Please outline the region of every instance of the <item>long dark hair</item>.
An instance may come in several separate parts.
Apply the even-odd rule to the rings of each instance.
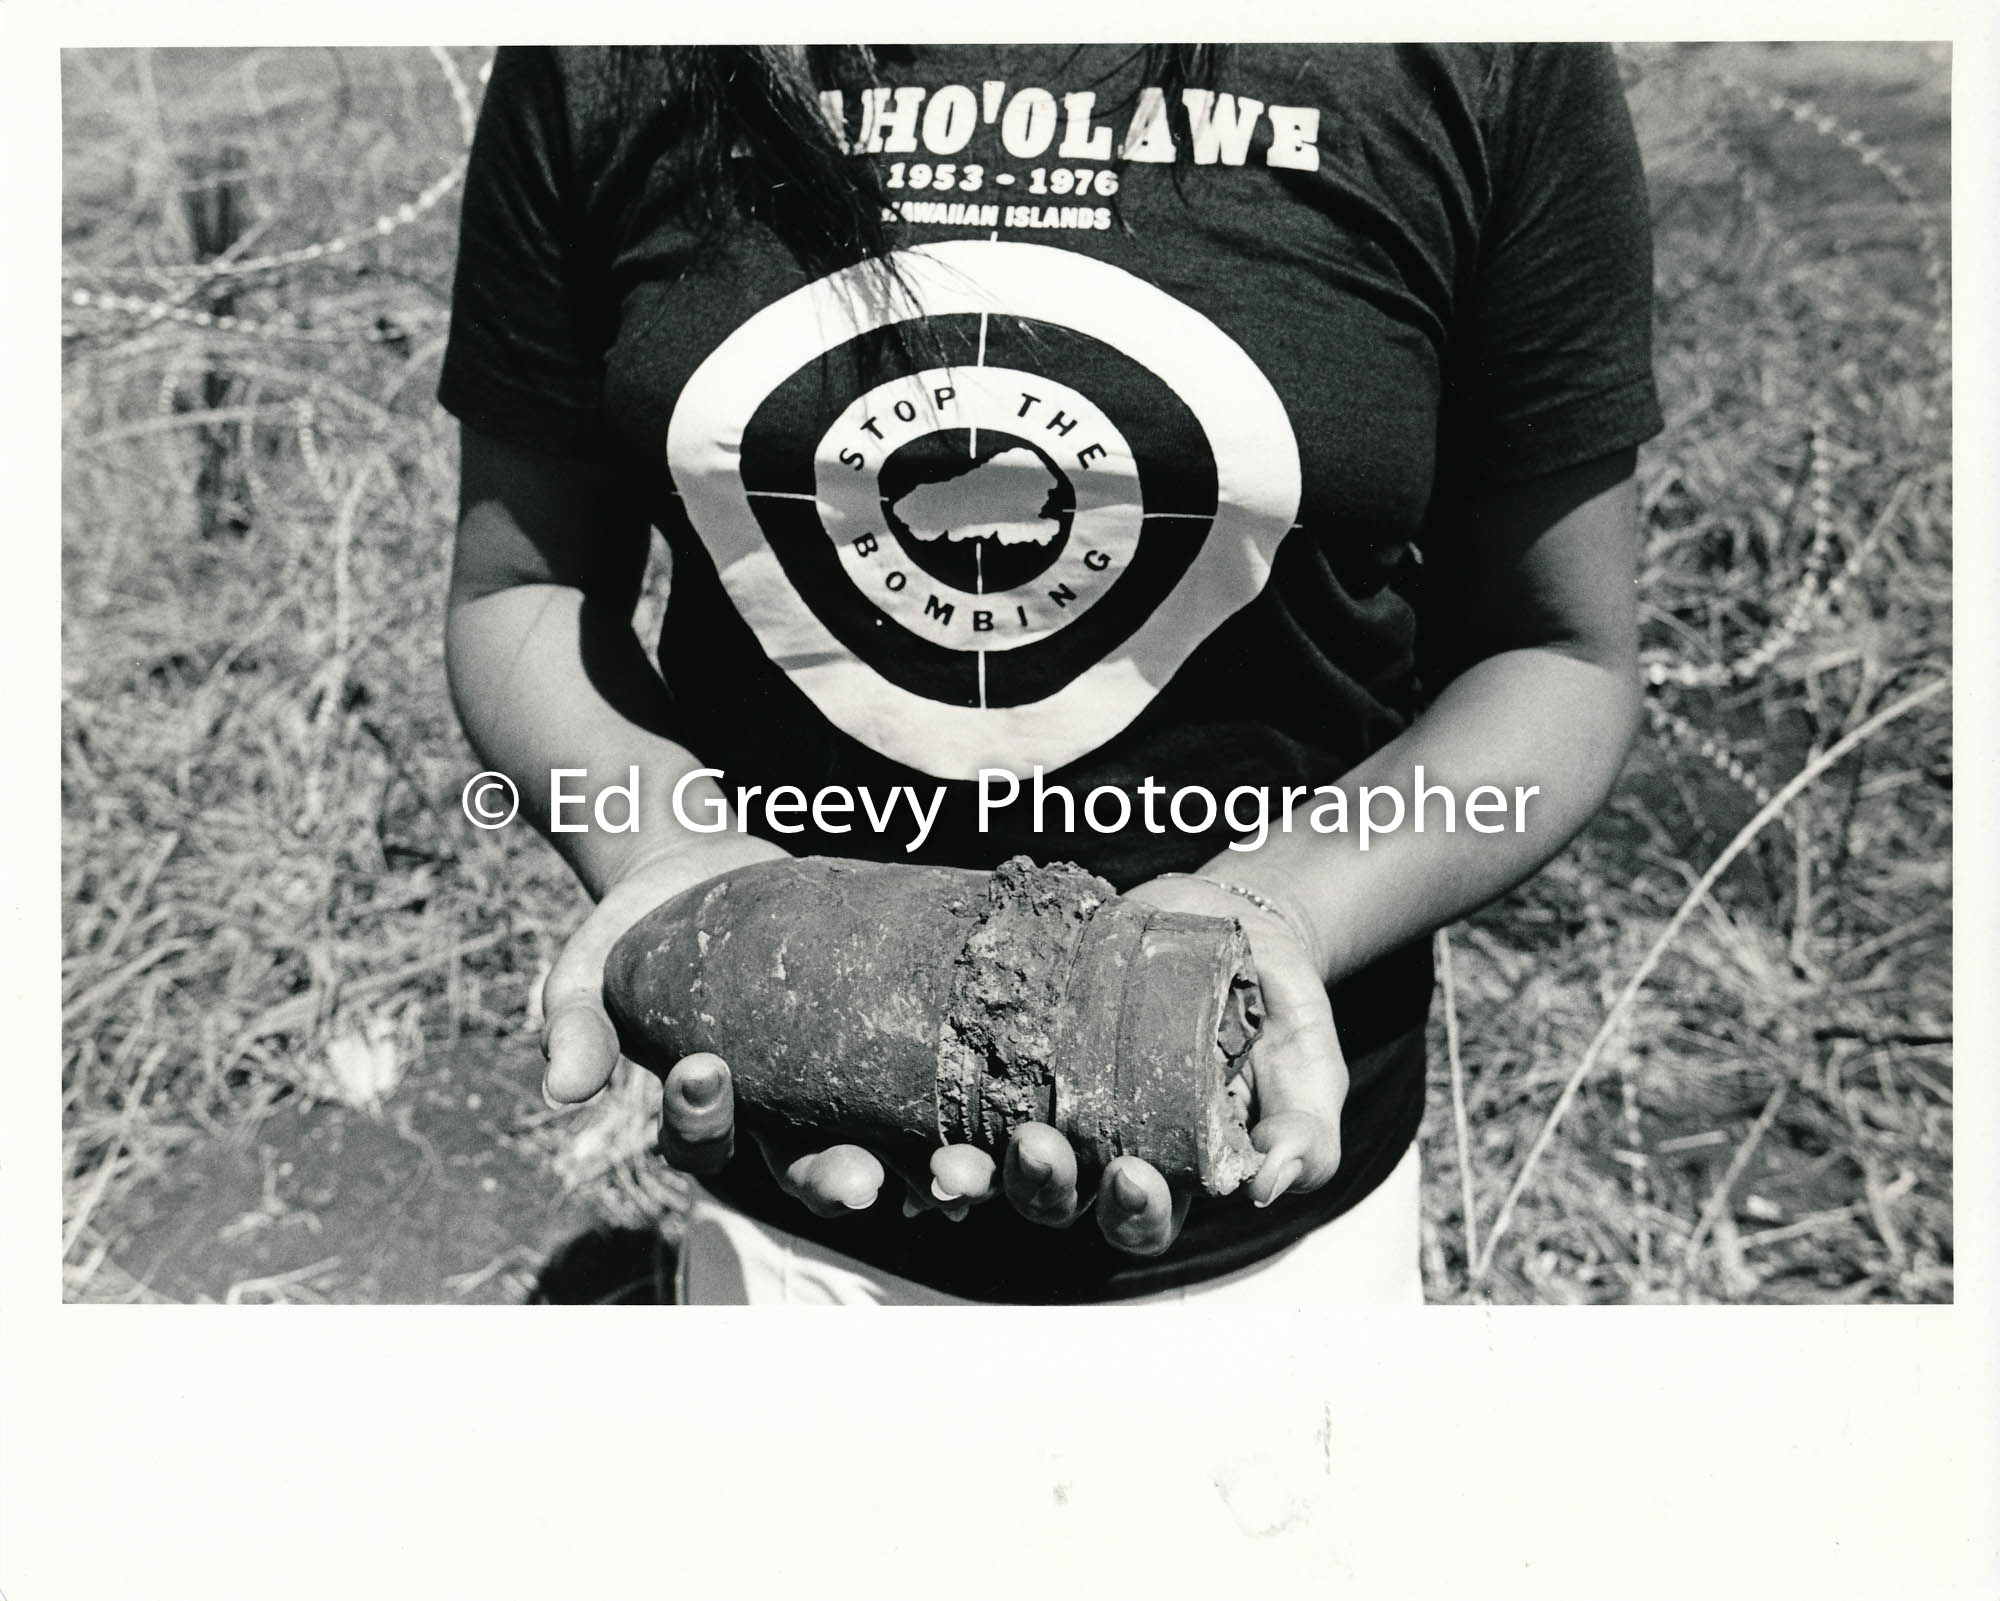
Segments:
[[[622,120],[655,123],[659,156],[670,163],[682,213],[713,229],[745,217],[763,220],[814,277],[888,253],[895,247],[886,201],[874,164],[851,154],[821,111],[820,92],[840,89],[849,108],[857,106],[860,90],[876,82],[879,63],[908,53],[899,47],[867,46],[661,46],[619,51],[613,79]],[[1138,52],[1139,84],[1160,87],[1176,149],[1175,182],[1189,157],[1190,140],[1183,88],[1215,88],[1227,47],[1210,45],[1147,45]]]

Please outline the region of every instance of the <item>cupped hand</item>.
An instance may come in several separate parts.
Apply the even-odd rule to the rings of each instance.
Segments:
[[[1002,1196],[1027,1220],[1049,1227],[1068,1227],[1088,1208],[1105,1239],[1117,1249],[1136,1255],[1156,1255],[1171,1244],[1185,1218],[1188,1196],[1175,1194],[1155,1168],[1137,1157],[1116,1157],[1099,1176],[1094,1194],[1085,1194],[1073,1149],[1063,1135],[1049,1125],[1031,1122],[1015,1128],[999,1166],[983,1152],[967,1145],[948,1145],[933,1153],[930,1163],[930,1199],[958,1218],[972,1205]]]
[[[1053,1227],[1066,1227],[1090,1208],[1107,1241],[1135,1255],[1156,1255],[1170,1244],[1185,1217],[1187,1197],[1175,1195],[1155,1168],[1137,1158],[1119,1157],[1106,1167],[1093,1197],[1083,1193],[1073,1149],[1057,1129],[1031,1122],[1016,1129],[1001,1164],[973,1145],[946,1145],[930,1153],[927,1173],[903,1173],[906,1216],[933,1209],[957,1221],[975,1205],[1004,1196],[1028,1220]],[[714,1172],[733,1151],[733,1097],[727,1065],[713,1053],[697,1053],[677,1062],[664,1079],[660,1145],[668,1160],[689,1173]],[[833,1217],[873,1205],[892,1171],[876,1154],[852,1143],[814,1150],[805,1143],[760,1131],[752,1135],[778,1184],[816,1216]]]
[[[1097,1226],[1109,1244],[1131,1255],[1155,1256],[1171,1245],[1185,1219],[1189,1195],[1174,1192],[1156,1168],[1141,1159],[1125,1155],[1113,1159],[1099,1176],[1094,1195],[1084,1193],[1073,1148],[1055,1128],[1032,1122],[1015,1129],[1003,1165],[1003,1189],[1016,1210],[1031,1221],[1053,1227],[1068,1227],[1087,1207],[1093,1211]]]
[[[1264,1158],[1246,1189],[1255,1206],[1267,1206],[1284,1194],[1316,1190],[1333,1176],[1340,1158],[1339,1117],[1349,1078],[1316,957],[1308,946],[1303,912],[1286,912],[1277,896],[1261,896],[1276,912],[1205,879],[1172,875],[1137,886],[1128,896],[1166,909],[1238,920],[1248,937],[1264,1000],[1264,1021],[1242,1068],[1251,1090],[1251,1140]],[[1109,1243],[1134,1255],[1155,1255],[1169,1247],[1185,1220],[1189,1194],[1173,1190],[1154,1167],[1134,1157],[1118,1157],[1108,1164],[1091,1199],[1081,1187],[1075,1153],[1057,1129],[1030,1123],[1016,1131],[1002,1168],[1003,1191],[1022,1216],[1052,1226],[1067,1226],[1088,1206]]]
[[[1302,909],[1290,906],[1280,892],[1262,891],[1264,906],[1204,878],[1169,874],[1133,889],[1130,896],[1170,910],[1237,919],[1248,939],[1262,994],[1265,1016],[1243,1068],[1251,1091],[1250,1138],[1264,1159],[1246,1187],[1253,1204],[1263,1208],[1288,1193],[1307,1193],[1331,1180],[1340,1161],[1340,1113],[1348,1090],[1348,1073],[1317,956],[1309,944],[1309,923]]]
[[[689,889],[732,869],[787,855],[781,849],[753,836],[732,835],[637,854],[608,888],[596,907],[565,943],[549,972],[543,992],[545,1074],[542,1093],[554,1105],[587,1102],[608,1083],[620,1055],[616,1033],[605,1005],[603,990],[606,959],[619,938],[646,914]]]
[[[603,995],[605,963],[619,938],[650,911],[688,890],[734,868],[787,856],[783,850],[754,836],[736,835],[635,855],[559,953],[544,987],[544,1097],[556,1106],[587,1102],[607,1085],[621,1055]],[[664,1078],[660,1148],[669,1161],[689,1172],[714,1172],[728,1162],[734,1151],[733,1091],[726,1065],[715,1055],[703,1053],[682,1059]],[[760,1137],[759,1148],[779,1183],[818,1216],[834,1216],[871,1205],[885,1178],[877,1156],[854,1144],[813,1150]]]
[[[1317,962],[1305,939],[1303,917],[1277,914],[1204,879],[1170,876],[1137,887],[1130,895],[1166,909],[1237,919],[1246,931],[1264,995],[1265,1019],[1243,1069],[1252,1093],[1250,1137],[1264,1159],[1246,1189],[1255,1206],[1324,1186],[1340,1163],[1339,1120],[1348,1074]],[[905,1213],[934,1208],[959,1219],[974,1205],[1003,1197],[1027,1220],[1066,1228],[1088,1210],[1108,1243],[1132,1255],[1157,1255],[1171,1244],[1184,1222],[1190,1195],[1173,1189],[1153,1166],[1135,1157],[1116,1157],[1088,1188],[1067,1139],[1047,1124],[1029,1123],[1017,1128],[1000,1163],[969,1145],[944,1146],[931,1154],[928,1174],[906,1174]],[[726,1064],[709,1053],[684,1058],[665,1076],[660,1147],[674,1164],[694,1173],[715,1171],[733,1152],[733,1096]],[[831,1217],[873,1205],[891,1172],[877,1155],[852,1143],[821,1149],[762,1133],[756,1136],[765,1161],[782,1187],[818,1216]],[[596,957],[599,985],[603,959],[615,932]]]
[[[729,1161],[734,1149],[733,1086],[727,1063],[714,1053],[700,1052],[681,1059],[664,1076],[659,1144],[662,1154],[679,1169],[696,1174],[712,1173]],[[851,1142],[825,1147],[760,1129],[751,1135],[777,1183],[817,1217],[834,1217],[873,1206],[890,1171],[878,1154]],[[934,1208],[957,1218],[991,1192],[995,1164],[986,1154],[968,1146],[949,1146],[932,1153],[929,1175],[905,1173],[905,1213]]]

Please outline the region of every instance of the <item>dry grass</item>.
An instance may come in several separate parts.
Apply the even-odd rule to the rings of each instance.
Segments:
[[[1426,1272],[1432,1297],[1519,1300],[1937,1300],[1951,1297],[1950,697],[1924,698],[1815,777],[1751,836],[1742,828],[1820,754],[1949,672],[1950,511],[1944,63],[1920,47],[1635,49],[1625,57],[1655,193],[1666,436],[1641,461],[1649,540],[1643,586],[1654,728],[1601,824],[1536,882],[1452,934],[1454,1040],[1427,1128]],[[458,787],[473,767],[442,694],[440,584],[456,485],[451,431],[430,400],[446,311],[462,96],[484,52],[184,52],[73,54],[65,63],[64,925],[65,1263],[73,1297],[141,1298],[149,1291],[108,1254],[123,1196],[194,1140],[241,1133],[291,1097],[387,1100],[424,1051],[467,1036],[523,1045],[535,975],[583,904],[554,856],[523,832],[477,833],[458,817]],[[673,1187],[631,1155],[648,1118],[644,1083],[578,1124],[524,1113],[512,1132],[624,1221],[672,1210]],[[252,229],[227,260],[278,259],[253,272],[191,271],[218,169],[242,176]],[[239,1299],[301,1299],[334,1292],[319,1261]]]

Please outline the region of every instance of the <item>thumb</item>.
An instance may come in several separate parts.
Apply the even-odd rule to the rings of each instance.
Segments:
[[[545,1026],[542,1043],[547,1065],[543,1081],[543,1096],[554,1103],[569,1104],[588,1100],[607,1084],[620,1056],[617,1035],[603,1004],[602,993],[605,959],[627,921],[600,908],[587,919],[565,945],[550,970],[544,989]]]

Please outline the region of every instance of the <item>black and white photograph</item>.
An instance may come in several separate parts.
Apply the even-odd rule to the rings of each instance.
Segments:
[[[335,1301],[1103,1299],[1928,1302],[1952,1297],[1949,48],[1945,46],[744,48],[73,51],[64,69],[64,999],[66,1291],[83,1300]]]
[[[20,380],[61,441],[24,539],[59,554],[59,778],[60,1036],[59,1235],[17,1247],[94,1341],[187,1316],[283,1370],[293,1330],[394,1366],[392,1328],[478,1345],[614,1327],[619,1372],[670,1407],[629,1353],[707,1363],[717,1392],[792,1393],[754,1360],[805,1327],[687,1308],[793,1305],[1102,1309],[891,1328],[888,1351],[964,1348],[921,1379],[886,1357],[855,1385],[962,1422],[1006,1406],[1039,1368],[1125,1398],[1149,1440],[1242,1387],[1238,1458],[1150,1456],[1231,1545],[1339,1547],[1328,1485],[1357,1470],[1305,1346],[1217,1351],[1215,1379],[1147,1389],[1181,1329],[1372,1329],[1403,1308],[1435,1339],[1559,1338],[1610,1364],[1634,1328],[1769,1351],[1788,1307],[1899,1368],[1967,1341],[1990,1221],[1955,1208],[1954,729],[1954,444],[1992,426],[1955,418],[1956,246],[1994,214],[1953,212],[1967,60],[1950,37],[1681,41],[969,43],[646,42],[641,20],[568,44],[458,9],[437,44],[220,33],[169,44],[62,41],[40,55],[60,102],[49,204],[60,216],[59,355]],[[1998,1559],[1990,1507],[1983,1526],[1889,1566],[1889,1529],[1800,1534],[1816,1594],[1971,1595]],[[1002,1476],[1073,1535],[1139,1527],[1084,1459]],[[1854,1394],[1897,1439],[1890,1381],[1827,1356],[1824,1428]],[[1712,1594],[1768,1594],[1781,1572],[1740,1507],[1716,1537],[1752,1553]],[[1493,1550],[1494,1594],[1584,1594],[1581,1556],[1537,1576]],[[1567,1401],[1625,1458],[1626,1381]],[[1353,1594],[1464,1593],[1379,1569],[1354,1557]],[[567,1374],[575,1404],[615,1421],[608,1362]],[[1704,1571],[1680,1549],[1622,1595]],[[8,1119],[47,1151],[59,1132],[28,1102]],[[880,25],[833,11],[791,26],[814,36]]]

